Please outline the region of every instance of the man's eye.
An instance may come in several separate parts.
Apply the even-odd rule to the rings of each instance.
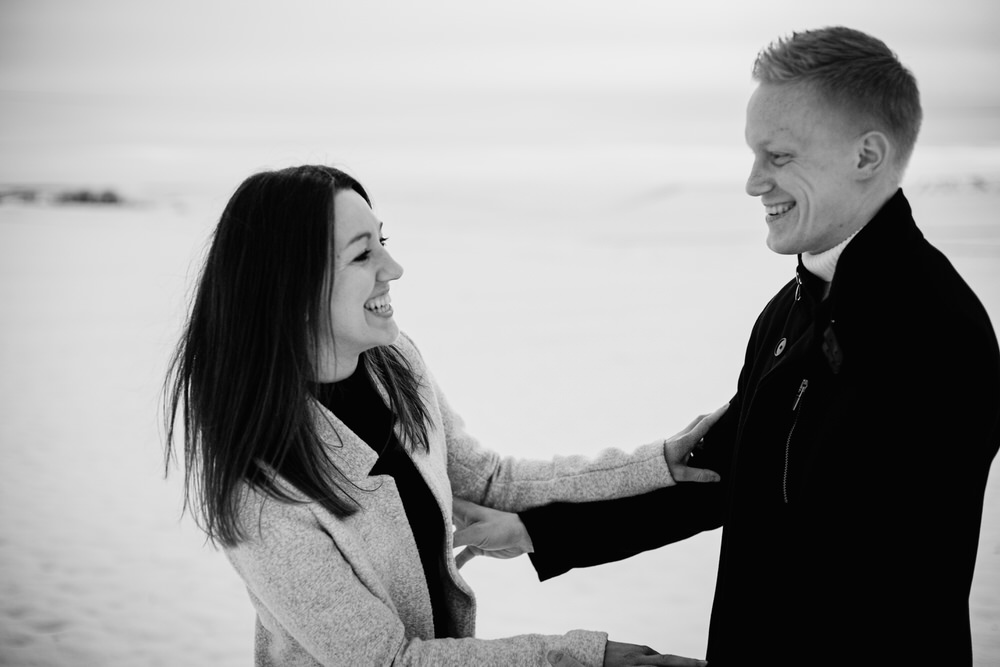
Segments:
[[[787,154],[777,153],[770,153],[770,159],[772,163],[778,166],[781,166],[788,163],[791,159],[791,156]]]

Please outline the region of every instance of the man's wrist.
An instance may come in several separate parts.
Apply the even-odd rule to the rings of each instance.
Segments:
[[[519,527],[519,533],[522,537],[520,546],[524,552],[529,554],[534,552],[534,545],[530,534],[520,515],[515,513],[515,519]]]

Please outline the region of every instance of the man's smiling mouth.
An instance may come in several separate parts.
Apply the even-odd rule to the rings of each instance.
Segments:
[[[787,202],[773,205],[766,205],[765,209],[768,216],[776,217],[788,212],[796,206],[795,202]]]
[[[765,222],[770,223],[775,222],[781,219],[791,211],[797,207],[796,202],[791,201],[769,205],[765,205],[765,213],[766,211]]]

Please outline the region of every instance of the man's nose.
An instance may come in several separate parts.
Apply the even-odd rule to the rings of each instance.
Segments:
[[[747,194],[754,197],[763,195],[773,187],[770,179],[764,172],[760,165],[760,160],[755,160],[745,185],[745,190]]]

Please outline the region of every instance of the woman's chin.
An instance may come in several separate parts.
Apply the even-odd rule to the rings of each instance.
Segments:
[[[383,320],[380,324],[378,337],[379,341],[378,346],[384,346],[391,345],[395,343],[399,337],[400,333],[400,329],[393,319],[390,317]]]

